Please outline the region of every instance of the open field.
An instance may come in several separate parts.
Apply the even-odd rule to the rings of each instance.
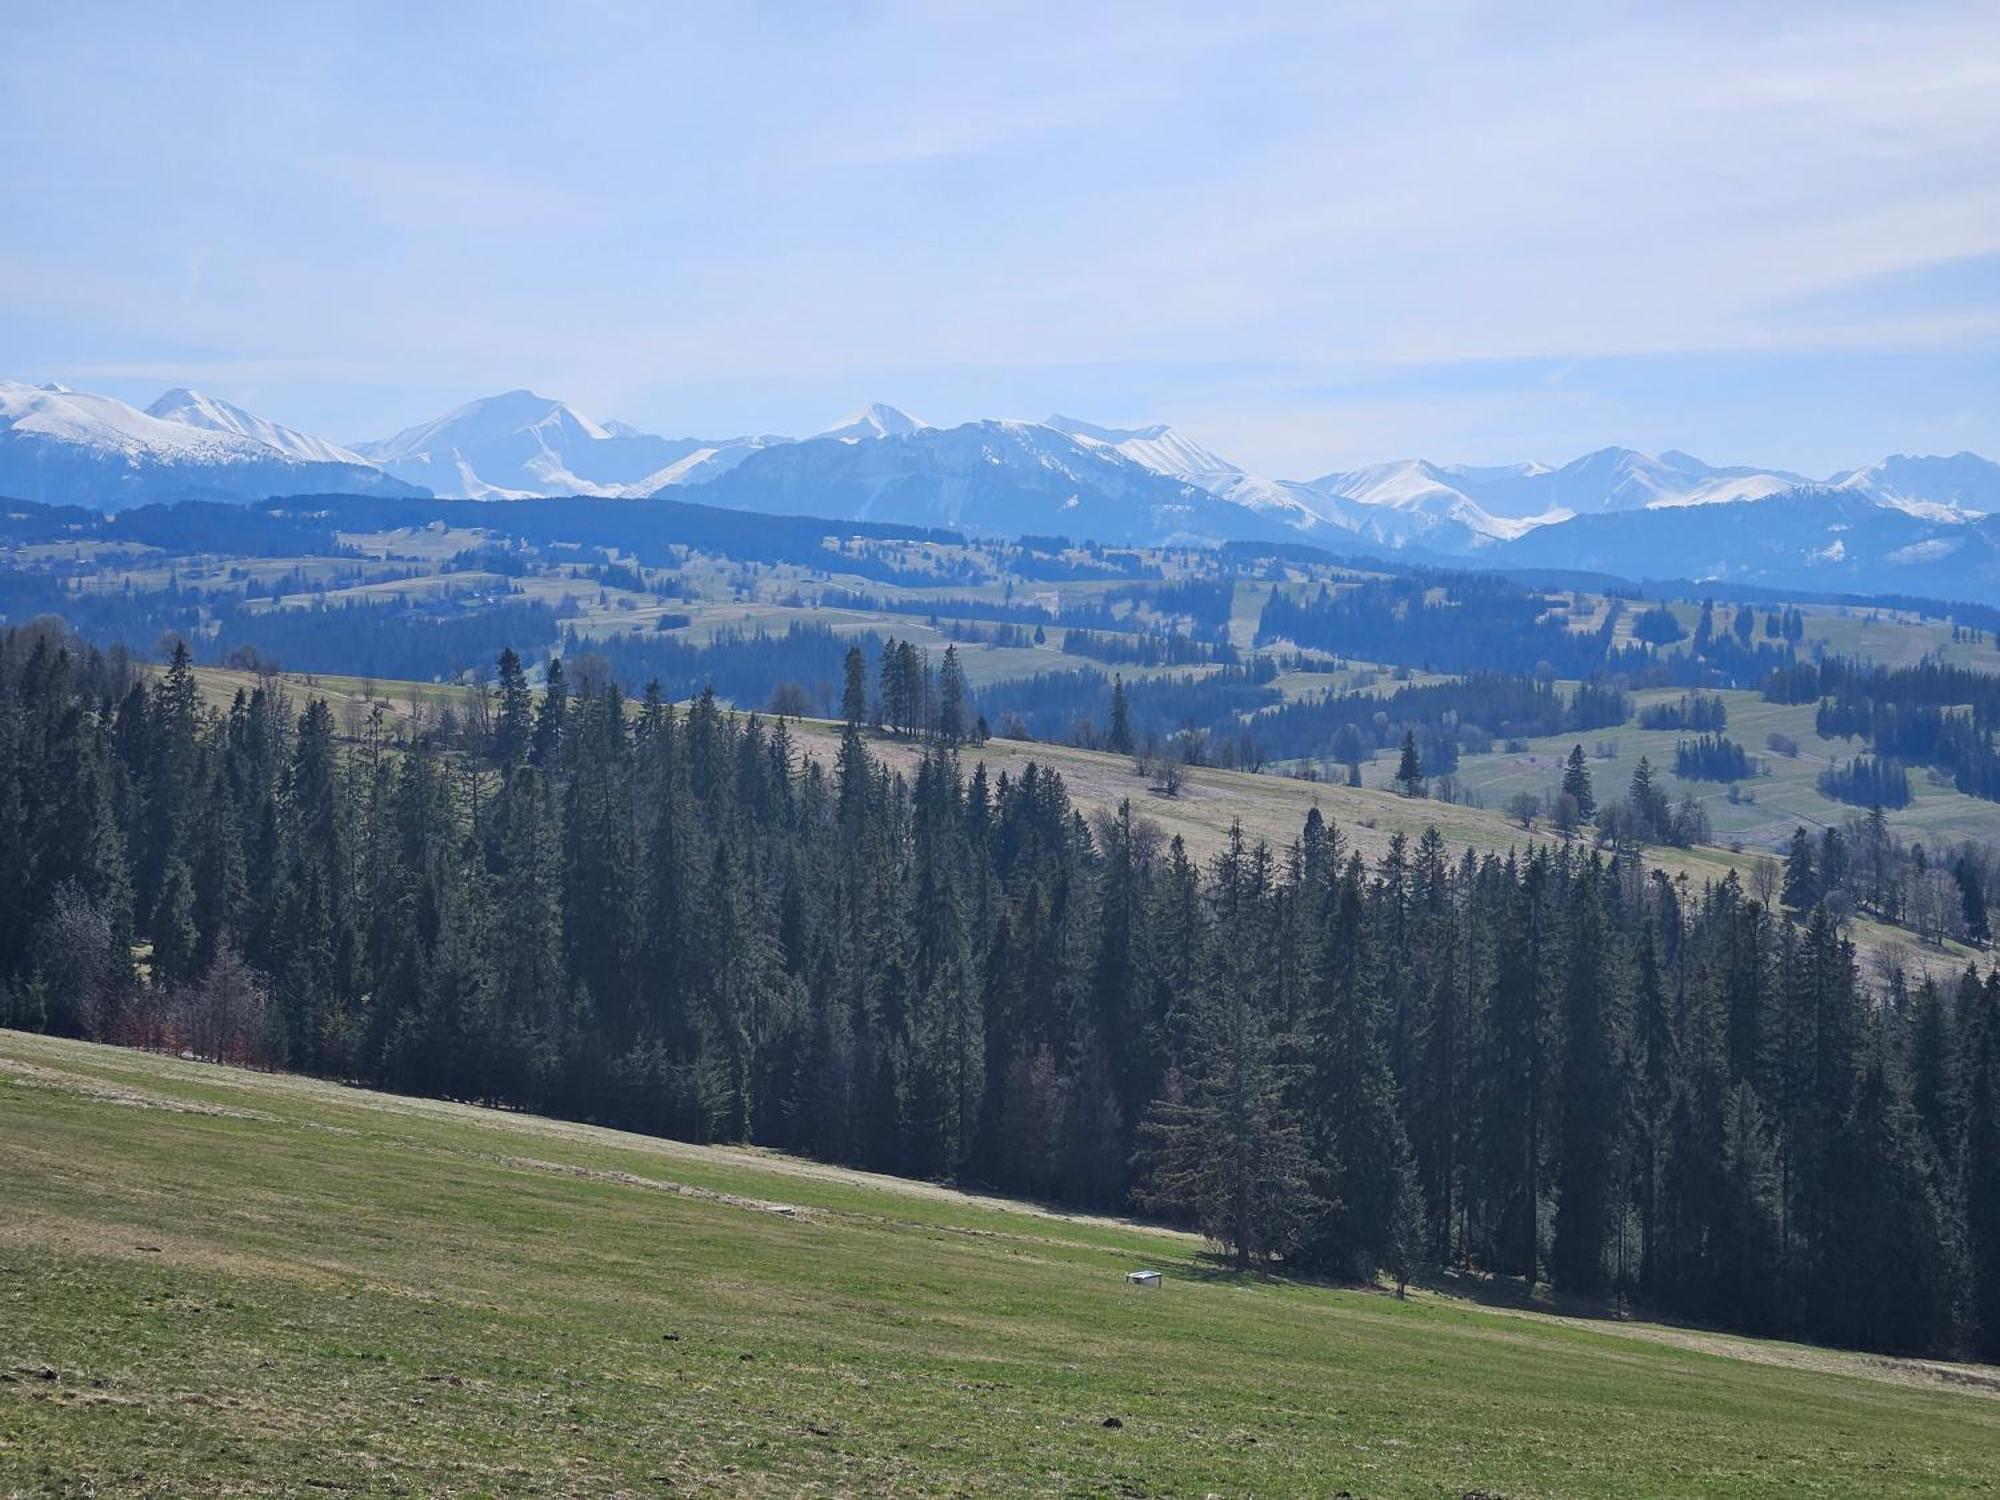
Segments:
[[[1484,1307],[1438,1292],[1391,1296],[1216,1272],[1192,1239],[1147,1226],[1069,1217],[743,1150],[720,1150],[0,1031],[0,1451],[0,1493],[13,1495],[274,1493],[504,1495],[1073,1493],[1107,1495],[1943,1495],[1992,1493],[2000,1421],[2000,1372],[1848,1355],[1659,1327]],[[1140,1264],[1167,1270],[1163,1292],[1128,1290],[1121,1273]]]
[[[1645,756],[1673,802],[1690,793],[1704,806],[1717,842],[1739,841],[1750,851],[1775,852],[1800,824],[1816,831],[1862,811],[1821,794],[1816,777],[1831,764],[1870,753],[1864,740],[1820,738],[1815,729],[1816,706],[1765,703],[1761,693],[1727,689],[1716,694],[1728,705],[1726,737],[1742,745],[1763,772],[1738,784],[1753,800],[1729,801],[1727,783],[1680,779],[1672,774],[1676,743],[1697,738],[1691,731],[1639,729],[1634,721],[1616,728],[1530,739],[1526,751],[1462,756],[1458,778],[1490,807],[1500,807],[1517,791],[1549,794],[1561,780],[1562,762],[1574,744],[1616,746],[1615,756],[1590,761],[1593,784],[1601,801],[1623,794],[1640,757]],[[1918,766],[1911,771],[1912,804],[1888,814],[1890,825],[1906,839],[1935,845],[1972,838],[2000,839],[2000,804],[1963,795],[1949,784],[1933,784]],[[1363,773],[1370,783],[1386,786],[1395,769],[1394,757],[1383,756]],[[1682,689],[1635,693],[1635,708],[1681,698]],[[1773,732],[1789,736],[1800,746],[1797,756],[1784,756],[1766,748]]]

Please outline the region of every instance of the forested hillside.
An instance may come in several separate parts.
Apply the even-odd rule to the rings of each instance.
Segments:
[[[908,780],[869,756],[864,685],[847,682],[848,731],[831,771],[797,754],[786,726],[582,680],[535,694],[510,654],[487,716],[394,742],[378,720],[345,745],[323,700],[289,701],[275,679],[218,713],[205,707],[184,648],[157,681],[42,628],[0,636],[0,971],[7,1023],[252,1061],[697,1139],[764,1143],[835,1160],[1097,1206],[1129,1204],[1196,1223],[1234,1256],[1342,1278],[1445,1261],[1743,1329],[1891,1350],[2000,1354],[2000,979],[1866,984],[1828,911],[1781,912],[1731,879],[1698,891],[1647,873],[1638,857],[1539,847],[1520,858],[1451,850],[1433,833],[1365,866],[1315,811],[1284,849],[1235,840],[1203,869],[1132,811],[1086,820],[1051,773],[990,778],[946,714]]]

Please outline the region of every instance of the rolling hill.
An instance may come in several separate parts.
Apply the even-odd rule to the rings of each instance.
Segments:
[[[669,1494],[932,1493],[1511,1495],[1974,1495],[1987,1484],[2000,1431],[2000,1380],[1982,1368],[1854,1356],[1611,1318],[1600,1307],[1511,1303],[1496,1287],[1446,1280],[1401,1302],[1383,1292],[1221,1272],[1192,1237],[1136,1223],[1063,1214],[750,1150],[691,1146],[585,1126],[0,1031],[0,1161],[10,1205],[0,1229],[0,1491],[11,1493]],[[1126,1271],[1162,1269],[1162,1290],[1131,1289]]]

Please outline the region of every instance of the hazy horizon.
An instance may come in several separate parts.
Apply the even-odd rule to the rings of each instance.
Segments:
[[[18,18],[0,66],[10,173],[0,187],[0,374],[147,401],[183,383],[343,444],[380,436],[515,386],[668,436],[812,432],[877,399],[939,424],[1058,411],[1115,427],[1164,421],[1254,471],[1291,478],[1408,456],[1472,464],[1565,460],[1612,444],[1822,475],[1897,453],[2000,452],[2000,14],[1981,6],[1925,3],[1882,22],[1858,6],[1520,14],[1480,5],[1294,7],[1233,16],[1155,7],[974,13],[891,6],[674,14],[614,4],[575,9],[354,6],[336,17],[218,5],[182,14],[47,9]]]

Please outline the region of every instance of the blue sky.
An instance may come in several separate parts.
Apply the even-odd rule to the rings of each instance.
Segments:
[[[1292,477],[1408,454],[1472,462],[1564,458],[1612,442],[1822,473],[1897,451],[2000,451],[2000,9],[1988,4],[1670,6],[1628,4],[974,5],[929,4],[169,6],[78,2],[11,15],[0,73],[0,373],[149,399],[167,384],[191,384],[336,440],[379,436],[476,396],[520,385],[671,435],[811,431],[876,398],[939,422],[1062,411],[1108,423],[1167,420],[1259,471]]]

